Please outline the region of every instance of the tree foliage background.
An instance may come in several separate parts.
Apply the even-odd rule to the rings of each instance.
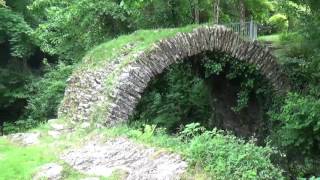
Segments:
[[[288,154],[287,160],[287,171],[296,176],[304,176],[312,174],[319,175],[317,160],[320,149],[319,144],[319,132],[320,116],[318,112],[320,95],[319,79],[320,75],[320,4],[318,0],[195,0],[27,0],[0,0],[0,128],[6,133],[27,129],[56,116],[57,107],[63,95],[66,80],[74,68],[81,60],[85,53],[96,45],[114,38],[120,35],[130,33],[138,29],[178,27],[196,23],[212,23],[218,14],[218,22],[222,24],[247,21],[252,18],[260,24],[261,30],[259,35],[281,33],[281,43],[285,45],[284,52],[279,58],[291,81],[294,82],[292,91],[288,96],[281,99],[276,99],[275,108],[270,111],[270,120],[274,125],[270,137],[272,144]],[[171,104],[189,105],[195,101],[190,101],[193,97],[198,99],[196,106],[201,106],[207,111],[204,95],[205,91],[197,92],[202,85],[193,77],[189,77],[179,73],[172,73],[167,79],[169,90],[167,96],[177,95],[173,99],[167,98],[161,106],[158,94],[150,95],[155,110],[159,107],[170,108]],[[187,92],[181,91],[191,81],[197,86]],[[245,104],[247,96],[243,92],[240,98]],[[177,78],[182,79],[180,84],[174,84]],[[301,155],[304,158],[293,158]],[[218,1],[218,8],[214,8]],[[155,114],[150,111],[144,113]]]

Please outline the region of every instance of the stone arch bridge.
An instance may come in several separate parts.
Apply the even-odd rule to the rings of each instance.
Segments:
[[[130,57],[131,60],[126,63],[121,63],[128,58],[126,54],[113,60],[109,61],[103,66],[98,68],[75,71],[72,76],[68,79],[64,98],[59,109],[58,116],[66,116],[75,121],[103,120],[103,123],[110,125],[127,121],[129,117],[133,112],[150,80],[163,71],[172,64],[181,62],[185,59],[204,52],[223,52],[239,60],[255,65],[257,69],[261,72],[274,88],[277,92],[286,92],[289,88],[286,76],[282,72],[274,56],[270,53],[268,49],[255,42],[246,41],[230,30],[222,26],[206,26],[197,28],[190,32],[179,33],[172,37],[161,40],[153,44],[148,50],[137,53]]]

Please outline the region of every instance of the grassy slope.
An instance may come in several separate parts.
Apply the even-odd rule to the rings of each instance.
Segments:
[[[189,26],[178,28],[157,29],[155,30],[139,30],[129,35],[123,35],[110,41],[108,41],[97,46],[88,52],[84,58],[85,63],[82,63],[82,65],[88,66],[99,66],[100,63],[112,60],[120,55],[125,53],[129,55],[141,51],[148,49],[154,43],[162,39],[174,36],[179,32],[191,32],[195,28],[200,26],[198,25],[189,25]],[[130,43],[133,47],[128,50],[121,50]]]
[[[269,35],[259,36],[258,39],[260,41],[268,41],[274,43],[278,43],[280,42],[280,38],[281,34],[271,34],[273,35]]]
[[[264,43],[264,42],[271,43],[274,48],[273,52],[272,53],[278,58],[279,62],[279,63],[283,63],[288,60],[287,59],[289,54],[293,57],[296,55],[298,57],[300,53],[301,49],[305,49],[301,48],[303,39],[301,35],[299,33],[295,32],[291,32],[289,33],[284,33],[261,36],[257,39],[261,42]]]

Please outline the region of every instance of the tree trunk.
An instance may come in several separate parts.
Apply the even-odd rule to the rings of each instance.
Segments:
[[[174,0],[170,0],[168,3],[170,7],[171,11],[171,17],[173,18],[171,18],[173,22],[175,28],[176,27],[179,25],[176,9],[177,7],[177,4],[178,2]]]
[[[3,125],[4,123],[1,119],[0,121],[0,136],[3,136],[4,134],[3,129]]]
[[[199,1],[198,0],[194,0],[194,21],[197,25],[198,24],[200,23],[199,16]]]
[[[214,24],[219,24],[219,15],[220,7],[219,9],[220,5],[220,0],[213,0],[213,20]]]
[[[240,28],[242,36],[244,34],[245,26],[245,15],[246,17],[245,10],[245,3],[244,1],[246,0],[239,0],[239,4],[240,18]]]

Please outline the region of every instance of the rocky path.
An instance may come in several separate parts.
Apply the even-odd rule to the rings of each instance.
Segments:
[[[187,163],[181,159],[179,155],[175,154],[170,154],[151,147],[146,147],[140,144],[138,144],[126,138],[115,138],[104,143],[96,142],[90,142],[82,148],[72,150],[63,155],[62,159],[75,169],[85,174],[93,176],[102,176],[109,177],[113,172],[118,171],[124,172],[127,180],[170,180],[179,179],[180,175],[186,171]]]
[[[74,169],[92,179],[99,180],[99,177],[109,177],[117,173],[122,174],[120,179],[133,180],[173,180],[180,179],[181,175],[187,170],[188,165],[178,154],[172,153],[153,147],[146,146],[124,137],[119,137],[111,139],[107,139],[102,136],[96,136],[84,141],[83,145],[71,149],[67,149],[60,155],[60,159]],[[63,179],[63,165],[59,162],[52,162],[39,167],[37,173],[33,176],[35,180],[41,179],[58,180]],[[39,132],[31,132],[27,133],[20,133],[9,135],[8,138],[12,141],[17,143],[22,146],[26,146],[41,145],[41,137],[46,135]],[[71,133],[74,131],[67,126],[68,125],[60,124],[54,121],[49,121],[50,127],[52,128],[45,133],[52,137],[55,141],[59,141],[62,134]],[[84,126],[81,128],[85,128],[88,126]]]

